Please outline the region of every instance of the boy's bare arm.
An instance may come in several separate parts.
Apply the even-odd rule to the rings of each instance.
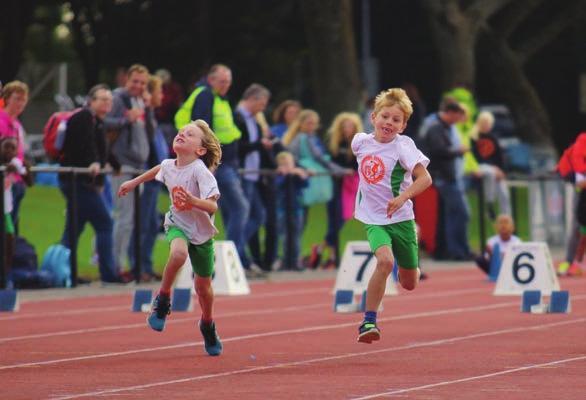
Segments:
[[[422,164],[418,163],[414,168],[412,174],[415,179],[413,183],[403,192],[398,196],[389,201],[387,207],[387,216],[390,218],[394,212],[395,212],[408,200],[418,195],[430,186],[432,182],[432,178],[426,168]]]
[[[124,196],[134,189],[134,188],[142,183],[153,180],[159,171],[162,166],[158,165],[140,175],[133,179],[127,181],[122,184],[118,192],[118,196],[120,197]]]
[[[201,199],[193,195],[187,191],[183,187],[179,187],[177,194],[179,201],[182,201],[192,206],[208,213],[212,214],[216,212],[218,208],[217,200],[218,196],[213,196],[206,199]]]

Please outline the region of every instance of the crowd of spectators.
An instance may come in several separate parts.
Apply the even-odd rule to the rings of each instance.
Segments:
[[[222,161],[215,173],[221,195],[219,202],[226,239],[234,242],[243,266],[249,276],[258,276],[275,269],[335,268],[338,264],[338,235],[345,222],[352,217],[358,185],[358,167],[350,145],[355,134],[369,129],[370,121],[354,112],[340,111],[322,137],[319,112],[304,107],[299,100],[287,99],[271,106],[271,91],[260,83],[250,83],[233,109],[227,96],[232,84],[232,71],[227,65],[213,65],[186,97],[167,69],[152,74],[144,65],[136,64],[116,74],[117,89],[101,84],[90,89],[85,106],[69,118],[61,166],[89,167],[90,175],[79,175],[76,182],[60,178],[59,186],[67,202],[67,216],[61,243],[66,246],[73,245],[70,226],[72,193],[77,196],[77,236],[87,221],[96,231],[96,248],[101,280],[106,283],[125,283],[132,279],[135,242],[140,240],[142,280],[161,280],[154,268],[152,254],[162,221],[156,204],[163,187],[153,180],[142,187],[140,195],[141,237],[134,237],[134,192],[121,198],[111,195],[138,170],[152,167],[173,156],[170,144],[177,131],[192,120],[201,119],[209,124],[222,145]],[[501,148],[492,133],[495,118],[489,113],[477,113],[473,97],[462,87],[444,94],[438,112],[425,115],[426,108],[415,86],[407,83],[405,88],[413,103],[414,113],[404,134],[414,139],[431,161],[429,168],[439,200],[438,245],[435,257],[453,260],[470,260],[475,257],[468,244],[469,207],[465,193],[473,185],[483,181],[490,219],[495,220],[498,214],[510,214],[511,210]],[[18,118],[28,102],[28,86],[16,80],[4,86],[0,111],[0,137],[16,137],[16,158],[24,162],[26,140],[24,130]],[[325,203],[328,223],[324,240],[312,246],[311,254],[304,259],[301,255],[301,240],[311,205]],[[11,219],[18,234],[18,210],[26,189],[25,176],[15,169],[10,172]],[[272,108],[272,125],[267,124],[264,112]],[[294,234],[289,246],[285,245],[285,231]],[[114,169],[112,174],[102,173],[108,164]]]

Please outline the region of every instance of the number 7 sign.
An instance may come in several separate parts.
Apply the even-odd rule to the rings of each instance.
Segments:
[[[338,271],[334,290],[353,290],[355,294],[362,294],[367,288],[369,280],[376,267],[376,259],[371,251],[367,241],[350,241],[346,245]],[[391,273],[387,281],[385,295],[396,295],[398,292]]]

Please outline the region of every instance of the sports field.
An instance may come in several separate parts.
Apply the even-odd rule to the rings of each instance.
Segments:
[[[333,271],[329,276],[308,272],[303,280],[269,281],[256,282],[251,285],[252,294],[247,296],[218,297],[215,307],[217,325],[224,344],[224,354],[219,357],[205,356],[201,337],[196,327],[199,312],[172,313],[164,333],[153,332],[145,324],[145,314],[129,312],[134,288],[129,286],[117,290],[84,288],[43,292],[43,296],[32,296],[24,292],[20,312],[0,314],[0,399],[65,399],[88,398],[111,399],[359,399],[382,398],[413,399],[583,399],[586,392],[586,350],[584,339],[586,328],[586,290],[583,279],[563,278],[560,283],[563,289],[570,290],[573,309],[570,314],[527,314],[519,312],[520,300],[518,296],[497,297],[492,295],[493,286],[472,265],[460,264],[430,270],[430,279],[421,282],[417,290],[386,297],[379,319],[383,339],[370,345],[356,343],[356,332],[361,314],[339,314],[332,311]]]

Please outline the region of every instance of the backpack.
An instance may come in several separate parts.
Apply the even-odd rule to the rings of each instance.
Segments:
[[[61,111],[53,113],[48,120],[43,129],[43,145],[46,153],[50,159],[57,162],[61,160],[63,156],[63,149],[67,127],[67,121],[77,112],[82,109],[77,107],[77,109],[66,111]]]
[[[48,248],[43,258],[41,266],[41,271],[48,271],[52,273],[54,278],[53,283],[54,287],[71,287],[71,277],[70,256],[71,250],[61,244],[55,244]]]
[[[20,269],[33,271],[37,271],[38,267],[38,261],[36,252],[33,246],[25,239],[19,236],[15,238],[14,247],[14,253],[12,261],[12,269]]]
[[[562,179],[571,183],[575,183],[575,172],[583,173],[586,172],[586,132],[582,132],[578,137],[574,143],[564,150],[556,167],[556,170]]]

